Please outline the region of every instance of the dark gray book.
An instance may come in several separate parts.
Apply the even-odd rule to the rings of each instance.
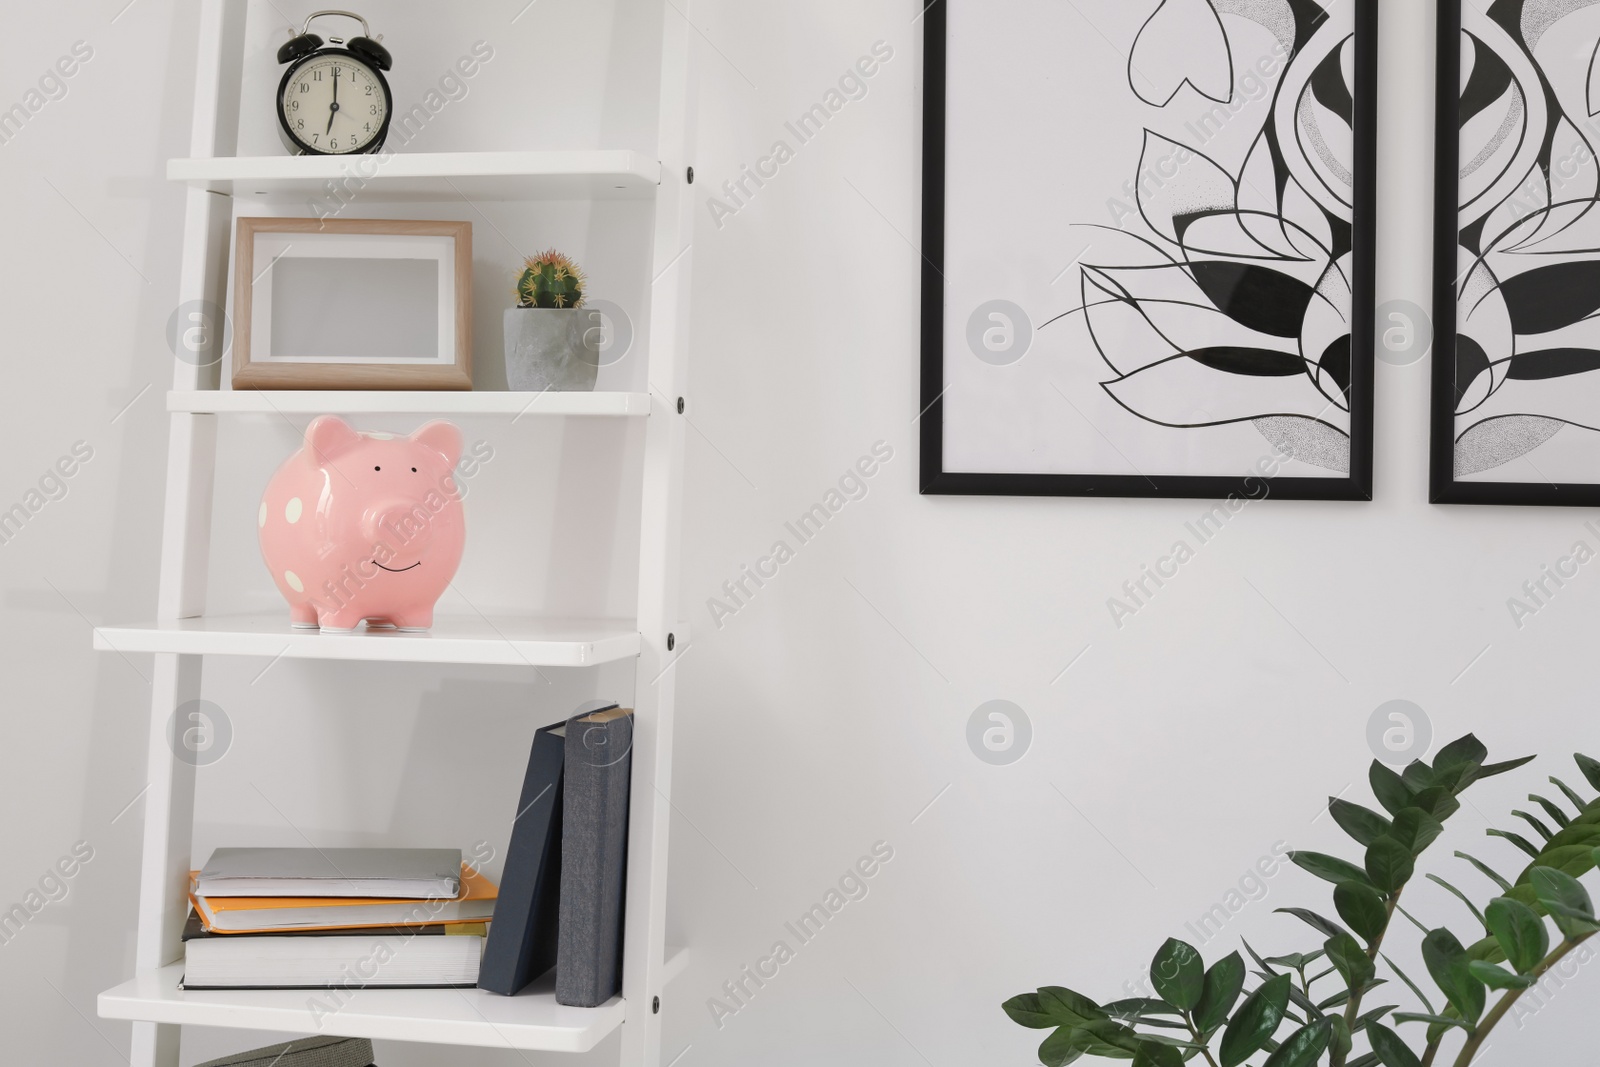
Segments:
[[[285,1043],[208,1061],[197,1067],[370,1067],[374,1062],[374,1051],[370,1040],[357,1038],[307,1037]]]
[[[490,933],[478,979],[478,988],[502,995],[512,996],[555,965],[561,877],[561,851],[566,721],[540,729],[535,735],[512,829]]]
[[[576,716],[568,721],[565,759],[560,916],[556,973],[556,1000],[563,1005],[595,1008],[620,991],[633,712],[615,708]]]
[[[461,852],[455,849],[357,848],[217,848],[199,874],[194,890],[201,897],[332,897],[406,899],[453,899],[460,894]]]

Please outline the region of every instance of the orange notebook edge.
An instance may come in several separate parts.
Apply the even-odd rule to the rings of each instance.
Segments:
[[[193,892],[200,872],[191,870],[189,900],[206,931],[213,934],[301,932],[368,928],[368,924],[341,924],[297,925],[288,929],[278,927],[220,930],[213,928],[211,917],[215,914],[298,908],[329,908],[391,904],[413,904],[424,908],[430,901],[389,898],[355,898],[215,897],[202,900]],[[462,864],[462,892],[455,898],[439,901],[446,904],[497,900],[498,888],[483,875],[468,865]],[[384,924],[392,926],[413,926],[479,924],[489,921],[481,917],[443,919],[430,915],[407,922]]]

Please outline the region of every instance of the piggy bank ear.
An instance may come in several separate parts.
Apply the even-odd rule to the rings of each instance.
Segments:
[[[327,461],[359,442],[360,437],[354,429],[337,416],[325,415],[312,420],[306,431],[305,438],[306,449],[313,462]]]
[[[463,450],[463,444],[461,432],[453,423],[443,420],[434,420],[421,427],[411,435],[410,440],[423,445],[441,454],[445,459],[448,467],[453,469],[459,461]]]

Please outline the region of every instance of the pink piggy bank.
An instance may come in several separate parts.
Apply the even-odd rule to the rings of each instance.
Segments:
[[[267,486],[259,512],[260,544],[268,570],[289,605],[292,625],[348,633],[364,621],[372,626],[422,632],[432,625],[435,604],[456,573],[464,548],[464,513],[452,472],[462,453],[460,430],[448,421],[431,421],[408,437],[356,431],[339,417],[324,415],[309,424],[303,447],[283,463]]]

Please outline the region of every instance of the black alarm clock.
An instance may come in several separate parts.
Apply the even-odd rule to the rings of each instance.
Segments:
[[[278,62],[289,64],[277,91],[277,112],[281,135],[288,150],[297,154],[334,155],[372,153],[381,149],[388,131],[392,109],[391,90],[382,73],[392,68],[391,54],[370,33],[366,19],[349,11],[323,10],[308,16],[301,30],[277,51]],[[327,16],[340,16],[360,22],[363,34],[346,40],[331,36],[326,47],[323,38],[308,31],[312,20]]]

